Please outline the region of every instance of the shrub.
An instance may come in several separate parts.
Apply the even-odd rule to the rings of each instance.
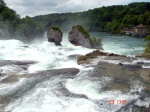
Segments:
[[[92,37],[91,36],[90,41],[93,47],[101,47],[102,46],[101,39],[100,38]]]
[[[149,41],[148,42],[145,46],[144,52],[144,56],[148,57],[149,59],[150,57],[150,35],[145,37],[145,41]]]

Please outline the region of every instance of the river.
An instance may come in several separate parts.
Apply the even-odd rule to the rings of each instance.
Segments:
[[[24,74],[33,73],[42,70],[46,70],[64,68],[76,68],[80,69],[80,71],[75,78],[66,77],[60,76],[62,75],[46,78],[41,81],[32,78],[28,79],[23,78],[16,82],[4,83],[0,83],[0,98],[5,97],[7,99],[15,97],[17,98],[11,99],[9,103],[3,104],[2,99],[0,105],[0,110],[3,112],[116,112],[116,109],[121,108],[123,105],[109,105],[109,99],[120,100],[124,99],[126,100],[130,100],[134,99],[139,96],[127,94],[125,94],[119,91],[103,91],[103,86],[107,84],[111,79],[110,77],[105,77],[96,81],[91,81],[90,71],[94,68],[90,67],[86,67],[79,65],[77,65],[76,60],[73,60],[67,57],[71,55],[78,54],[83,55],[90,52],[95,49],[89,49],[81,47],[74,46],[69,43],[67,39],[67,33],[64,33],[62,45],[57,47],[52,43],[47,42],[46,37],[43,37],[44,39],[38,41],[34,41],[34,42],[30,44],[26,44],[18,40],[0,40],[0,61],[7,60],[26,60],[37,61],[37,64],[30,65],[28,70],[22,71],[20,72],[15,66],[11,65],[2,66],[0,69],[3,69],[2,73],[11,74],[13,73],[21,75]],[[104,33],[90,33],[97,37],[102,39],[102,43],[103,45],[104,51],[113,53],[129,55],[133,55],[138,54],[143,52],[143,48],[144,40],[140,38],[136,38],[125,36],[116,36]],[[64,88],[71,93],[76,95],[71,95],[67,96],[66,93],[61,92],[61,88]],[[0,76],[0,81],[6,77]],[[104,102],[103,106],[99,105]],[[148,103],[144,104],[147,105]],[[18,97],[15,96],[18,95]]]

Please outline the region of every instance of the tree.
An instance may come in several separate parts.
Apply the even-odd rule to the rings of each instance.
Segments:
[[[99,38],[94,37],[90,37],[90,41],[92,45],[92,46],[96,48],[97,47],[98,49],[98,47],[102,48],[102,46],[101,39]]]
[[[88,31],[102,31],[116,33],[122,32],[125,27],[129,27],[128,28],[135,26],[139,24],[149,25],[150,21],[149,17],[150,13],[150,3],[148,2],[142,3],[144,2],[139,3],[135,2],[137,3],[132,3],[128,5],[120,5],[112,6],[97,8],[90,10],[82,12],[72,13],[68,13],[52,14],[33,17],[34,20],[43,24],[44,25],[44,29],[48,29],[49,26],[57,26],[61,28],[63,30],[67,30],[71,29],[72,26],[76,24],[81,24],[86,29],[88,29]]]
[[[149,35],[145,37],[145,41],[150,41],[150,35]]]
[[[43,29],[40,23],[35,22],[31,17],[27,16],[21,20],[21,24],[18,25],[16,29],[16,35],[20,36],[20,37],[24,38],[24,40],[30,41],[35,38],[35,37],[40,36],[44,33],[43,30]]]
[[[2,0],[0,0],[0,4],[2,5],[6,5],[6,3]]]
[[[144,54],[146,57],[150,58],[150,35],[145,37],[145,41],[147,41],[147,44],[145,45]]]
[[[20,37],[24,39],[22,40],[30,40],[38,36],[38,37],[44,34],[43,27],[44,26],[40,25],[42,24],[35,21],[30,17],[28,17],[28,16],[22,19],[18,17],[18,14],[13,10],[6,6],[5,2],[3,1],[5,0],[0,0],[0,29],[1,33],[3,30],[3,34],[6,34],[2,37],[8,38],[6,37],[13,38]]]

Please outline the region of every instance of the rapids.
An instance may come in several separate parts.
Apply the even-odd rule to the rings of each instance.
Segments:
[[[148,106],[150,99],[146,99],[143,104],[142,100],[137,100],[141,96],[137,95],[132,95],[129,93],[124,93],[120,91],[104,91],[103,87],[108,84],[112,77],[104,77],[101,79],[94,80],[94,78],[90,74],[93,69],[92,67],[86,67],[79,65],[77,65],[76,60],[73,60],[67,57],[75,54],[84,55],[94,50],[81,47],[74,46],[69,43],[67,39],[67,35],[65,32],[63,40],[62,46],[57,47],[52,43],[46,42],[46,36],[44,41],[37,41],[30,44],[26,44],[18,40],[0,40],[0,62],[4,60],[32,61],[36,61],[37,63],[29,66],[28,70],[21,72],[18,70],[18,66],[9,66],[7,65],[0,68],[3,69],[2,73],[13,74],[18,74],[20,75],[30,73],[34,73],[42,70],[46,70],[64,68],[77,68],[81,71],[73,78],[68,77],[64,77],[61,75],[50,77],[45,77],[42,81],[37,78],[30,78],[28,79],[22,78],[17,82],[12,82],[8,83],[0,84],[0,99],[5,97],[12,100],[6,101],[0,100],[3,103],[0,103],[0,111],[5,112],[117,112],[124,105],[115,103],[110,105],[109,100],[127,100],[127,102],[136,100],[137,104],[143,106]],[[140,45],[145,42],[141,39],[138,40],[130,37],[126,37],[125,41],[120,40],[120,41],[115,38],[114,40],[108,36],[102,43],[105,51],[110,52],[121,54],[134,55],[142,52],[144,48],[136,46]],[[135,90],[141,92],[143,87],[139,86],[134,86],[131,91]],[[126,111],[121,112],[129,112],[131,107]],[[0,81],[4,78],[0,76]],[[135,40],[139,41],[134,44]],[[132,85],[136,85],[137,81]],[[131,45],[131,40],[133,41]],[[119,44],[121,42],[124,44]],[[128,47],[133,48],[129,49]],[[99,34],[98,35],[103,36]]]

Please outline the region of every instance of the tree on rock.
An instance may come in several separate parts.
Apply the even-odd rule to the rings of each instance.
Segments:
[[[63,35],[61,31],[58,27],[50,27],[47,34],[48,41],[51,42],[55,43],[56,46],[61,46],[62,38]]]

